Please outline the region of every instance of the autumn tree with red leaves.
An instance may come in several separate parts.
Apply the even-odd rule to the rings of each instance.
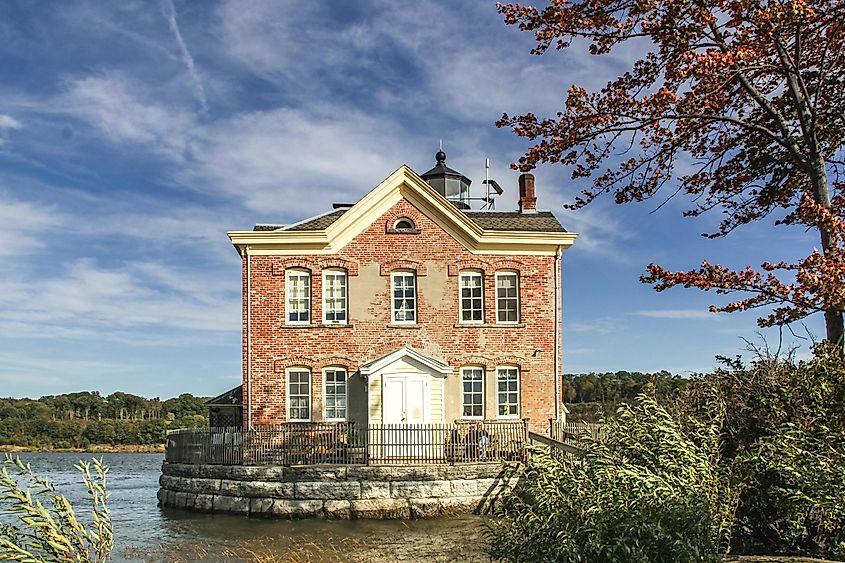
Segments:
[[[616,203],[638,202],[662,194],[668,197],[687,195],[691,202],[685,216],[697,216],[709,210],[722,213],[718,230],[704,236],[723,237],[739,226],[771,216],[776,224],[801,225],[818,231],[822,248],[797,263],[764,263],[758,272],[750,268],[738,271],[705,262],[696,271],[672,272],[652,263],[642,279],[660,291],[678,285],[723,293],[744,292],[747,297],[710,310],[727,312],[772,306],[772,313],[757,320],[762,327],[788,323],[816,312],[824,312],[828,340],[842,342],[845,301],[845,185],[842,174],[845,163],[845,4],[840,0],[808,2],[801,0],[583,0],[575,2],[557,1],[542,9],[516,4],[497,5],[506,23],[535,34],[534,54],[571,48],[574,42],[588,42],[591,55],[602,56],[619,47],[645,51],[629,70],[594,93],[576,85],[570,86],[564,109],[553,117],[503,115],[498,124],[535,143],[514,167],[527,171],[542,163],[558,163],[571,167],[573,179],[590,178],[593,183],[566,207],[577,210],[604,194],[612,194]]]

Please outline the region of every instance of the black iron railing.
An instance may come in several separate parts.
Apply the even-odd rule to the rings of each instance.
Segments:
[[[451,424],[383,425],[359,425],[349,422],[325,423],[291,423],[275,426],[263,426],[248,430],[232,427],[176,430],[168,432],[165,460],[174,463],[236,465],[300,465],[333,464],[385,465],[394,464],[448,464],[487,461],[510,461],[522,459],[528,431],[527,421],[509,421],[461,422]]]

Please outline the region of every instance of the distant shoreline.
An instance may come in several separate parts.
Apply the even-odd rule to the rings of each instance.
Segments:
[[[164,444],[146,445],[121,445],[99,444],[93,444],[83,448],[67,448],[37,447],[6,445],[0,445],[0,453],[45,453],[49,452],[64,453],[164,453],[165,449]]]

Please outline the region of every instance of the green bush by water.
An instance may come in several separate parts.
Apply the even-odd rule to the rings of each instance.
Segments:
[[[491,556],[511,561],[605,562],[620,561],[643,563],[717,561],[720,553],[797,554],[845,559],[845,361],[840,347],[820,343],[811,360],[799,362],[762,355],[747,368],[737,360],[726,362],[727,367],[693,382],[677,403],[662,407],[647,393],[640,395],[634,406],[621,405],[616,417],[605,421],[604,443],[583,440],[584,455],[579,464],[560,461],[541,449],[535,452],[525,466],[521,487],[504,502],[489,528]]]
[[[50,562],[67,562],[90,563],[108,561],[114,546],[112,524],[107,504],[106,479],[108,468],[95,458],[91,463],[81,461],[75,466],[80,472],[90,500],[90,522],[86,524],[79,520],[76,512],[65,497],[61,495],[49,481],[34,474],[28,464],[7,454],[0,468],[0,509],[7,517],[0,526],[0,560],[16,561],[29,563]],[[12,523],[5,523],[11,517]]]
[[[718,427],[714,422],[686,431],[652,398],[641,396],[634,406],[623,405],[614,419],[606,422],[603,442],[583,441],[585,453],[581,464],[559,460],[543,450],[534,451],[524,469],[523,486],[501,506],[498,518],[490,522],[491,557],[512,561],[607,562],[673,563],[718,561],[718,554],[727,542],[734,496],[730,490],[723,490],[718,457]]]

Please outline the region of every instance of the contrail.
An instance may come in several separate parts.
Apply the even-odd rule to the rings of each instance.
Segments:
[[[206,112],[208,109],[207,99],[201,79],[195,67],[194,61],[183,39],[176,17],[175,7],[172,0],[161,0],[162,9],[176,40],[181,52],[182,58],[186,66],[194,86],[196,96],[201,105],[203,111]]]

